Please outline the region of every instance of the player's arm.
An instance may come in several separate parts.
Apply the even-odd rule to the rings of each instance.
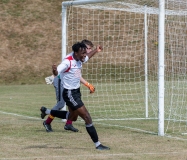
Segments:
[[[89,59],[98,52],[101,52],[103,49],[101,45],[98,45],[95,49],[88,53],[87,54],[87,55]]]
[[[57,66],[58,65],[54,64],[52,66],[52,72],[54,76],[57,76],[58,75]]]
[[[58,74],[57,68],[56,64],[53,64],[52,67],[52,75],[47,77],[45,77],[46,84],[48,84],[52,85],[54,81],[54,79]]]
[[[59,66],[58,64],[57,70],[59,76],[61,72],[62,73],[66,71],[70,66],[70,61],[68,60],[63,60],[63,61]]]
[[[81,77],[80,79],[81,83],[85,85],[85,86],[89,88],[90,92],[90,93],[94,93],[95,92],[95,88],[92,84],[88,83],[85,79]]]
[[[52,67],[52,75],[47,77],[45,77],[46,84],[51,84],[49,85],[53,84],[54,80],[54,79],[58,74],[57,68],[56,64],[53,64]]]

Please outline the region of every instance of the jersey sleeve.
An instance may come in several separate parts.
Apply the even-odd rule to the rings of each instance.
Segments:
[[[62,73],[66,71],[70,66],[70,61],[66,59],[64,59],[60,65],[59,64],[57,68],[58,74],[59,76],[61,72]]]
[[[89,59],[88,55],[87,57],[86,55],[84,62],[82,63],[86,63]]]

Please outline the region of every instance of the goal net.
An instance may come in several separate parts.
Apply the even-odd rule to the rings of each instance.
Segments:
[[[71,46],[76,42],[85,39],[92,41],[95,45],[99,44],[103,46],[103,51],[97,54],[87,63],[83,65],[83,78],[94,85],[97,91],[92,95],[84,86],[81,87],[82,93],[82,98],[92,117],[95,122],[107,125],[128,128],[158,134],[158,115],[159,91],[158,87],[159,59],[158,53],[159,45],[159,0],[115,0],[102,3],[98,3],[77,5],[73,3],[79,1],[72,1],[67,7],[66,17],[67,15],[66,33],[62,40],[66,42],[67,47],[64,51],[71,52]],[[187,132],[187,64],[187,0],[165,0],[165,35],[164,78],[164,125],[164,131],[165,135],[181,135],[183,138]],[[62,25],[65,25],[63,20]]]

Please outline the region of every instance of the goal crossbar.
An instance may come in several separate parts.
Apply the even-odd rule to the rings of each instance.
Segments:
[[[74,5],[79,5],[92,4],[97,3],[112,2],[116,0],[78,0],[76,1],[70,1],[62,2],[62,6],[66,7]]]

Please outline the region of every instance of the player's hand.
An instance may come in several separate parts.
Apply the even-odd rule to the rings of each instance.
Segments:
[[[103,49],[101,45],[98,45],[96,46],[97,52],[101,52]]]
[[[53,84],[54,79],[54,75],[50,76],[45,78],[46,84],[50,84],[49,85]]]
[[[57,76],[58,74],[57,68],[56,64],[53,64],[52,67],[52,72],[54,76]]]
[[[89,88],[90,92],[90,93],[94,93],[95,91],[95,87],[91,84],[87,82],[88,83],[84,84],[85,86]]]

